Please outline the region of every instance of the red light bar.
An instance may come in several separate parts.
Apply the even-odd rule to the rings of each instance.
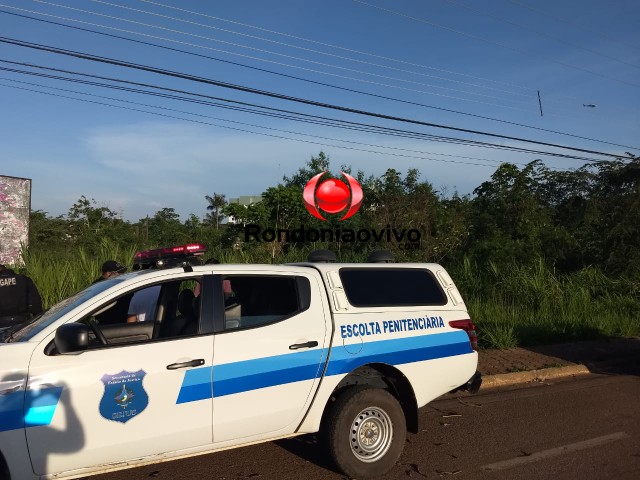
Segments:
[[[207,247],[204,244],[195,243],[189,244],[177,246],[136,252],[134,257],[134,261],[151,260],[175,256],[202,255],[207,251]]]

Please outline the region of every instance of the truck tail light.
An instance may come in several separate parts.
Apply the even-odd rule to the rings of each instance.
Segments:
[[[473,350],[478,350],[477,335],[475,330],[475,326],[470,319],[465,319],[463,320],[455,320],[449,322],[449,326],[453,328],[465,330],[469,338],[470,343]]]

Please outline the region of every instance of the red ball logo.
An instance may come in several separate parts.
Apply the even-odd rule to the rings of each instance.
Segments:
[[[348,206],[350,198],[350,190],[344,182],[332,179],[324,182],[316,189],[316,200],[319,207],[326,212],[334,214],[343,210]]]
[[[349,187],[343,181],[334,179],[327,180],[317,186],[319,178],[327,172],[322,172],[311,179],[306,185],[303,192],[303,197],[307,210],[318,219],[325,220],[321,215],[318,208],[332,214],[338,213],[349,207],[348,211],[340,220],[344,220],[355,214],[359,209],[362,203],[363,195],[361,186],[356,179],[349,175],[341,172],[343,176],[348,180]]]

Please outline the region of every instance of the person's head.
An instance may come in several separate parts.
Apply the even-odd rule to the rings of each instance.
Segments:
[[[102,278],[106,279],[114,277],[126,272],[126,267],[113,260],[108,260],[103,263],[102,268]]]
[[[15,273],[11,269],[2,264],[0,264],[0,274],[6,274],[4,275],[10,274],[8,275]]]

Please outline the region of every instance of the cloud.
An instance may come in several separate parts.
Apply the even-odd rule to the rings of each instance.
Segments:
[[[179,123],[146,122],[88,130],[83,138],[89,169],[76,171],[71,182],[83,182],[83,194],[105,203],[112,209],[123,213],[124,219],[137,220],[166,207],[174,208],[184,220],[191,212],[202,217],[206,212],[207,203],[203,196],[221,192],[229,198],[260,193],[281,181],[283,176],[292,174],[322,150],[330,156],[332,170],[337,171],[342,164],[351,166],[354,171],[362,170],[368,175],[381,175],[390,167],[405,173],[410,168],[419,168],[423,180],[431,182],[437,189],[469,193],[492,174],[498,164],[485,167],[466,163],[484,164],[481,160],[456,158],[450,155],[485,158],[500,161],[520,161],[514,153],[449,144],[339,132],[333,129],[323,132],[315,129],[313,134],[342,138],[349,141],[385,145],[386,149],[343,143],[347,149],[334,147],[341,142],[308,138],[309,142],[300,142]],[[387,152],[381,155],[356,149],[377,150]],[[412,157],[427,157],[437,161]]]

